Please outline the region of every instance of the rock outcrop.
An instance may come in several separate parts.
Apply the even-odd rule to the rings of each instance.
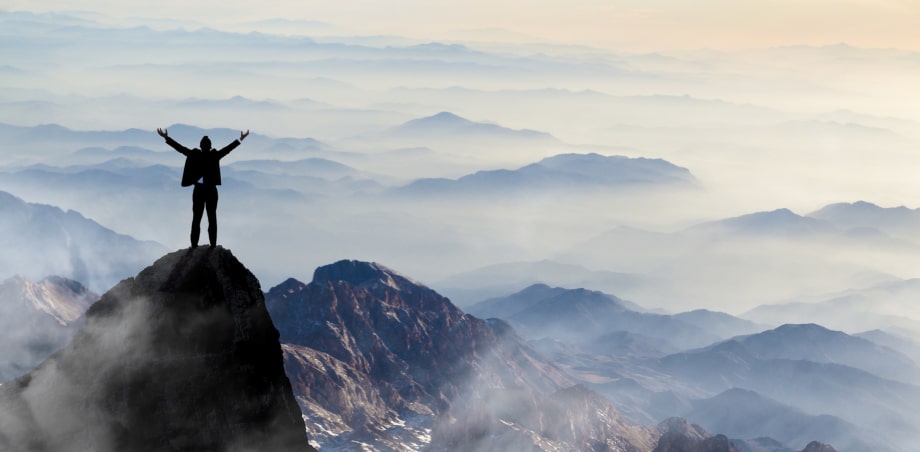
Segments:
[[[258,281],[230,252],[222,248],[203,247],[170,253],[136,275],[118,284],[87,310],[85,324],[70,344],[27,375],[0,387],[0,449],[55,451],[309,451],[303,421],[284,370],[278,335],[266,310]]]

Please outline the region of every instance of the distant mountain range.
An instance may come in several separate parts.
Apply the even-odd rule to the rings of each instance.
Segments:
[[[577,192],[602,190],[652,188],[664,186],[690,187],[696,184],[696,180],[688,170],[659,159],[631,158],[620,156],[605,156],[593,154],[565,154],[553,156],[515,170],[496,170],[482,171],[455,179],[421,179],[398,189],[397,193],[405,195],[433,196],[482,195],[495,196],[537,194],[549,191],[572,191]]]
[[[792,325],[788,324],[775,329],[748,336],[740,336],[734,339],[759,358],[764,359],[781,359],[804,360],[821,363],[836,363],[870,372],[882,377],[907,383],[915,383],[920,377],[920,367],[909,357],[895,350],[863,338],[852,336],[839,331],[834,331],[815,324]]]
[[[849,366],[801,359],[802,353],[789,353],[776,358],[761,358],[740,341],[730,340],[700,350],[678,353],[660,359],[650,367],[715,395],[733,388],[744,388],[807,413],[827,413],[861,427],[860,433],[856,431],[855,450],[861,450],[859,443],[871,445],[871,450],[899,450],[912,435],[912,425],[919,421],[912,407],[920,400],[920,387],[883,378]],[[838,340],[835,333],[818,331],[818,337],[810,339],[820,345]],[[787,327],[766,333],[764,337],[771,337],[775,334],[786,334],[791,328]],[[813,347],[808,343],[800,343],[798,347]],[[842,450],[849,450],[848,444],[842,444]],[[830,437],[818,440],[833,441]]]
[[[0,124],[0,143],[28,150],[28,158],[19,157],[30,163],[62,164],[91,164],[117,157],[143,159],[152,163],[165,163],[170,156],[177,167],[182,163],[175,163],[177,156],[174,151],[164,144],[163,139],[157,135],[155,126],[149,130],[139,129],[115,130],[111,131],[75,130],[55,124],[49,124],[29,127]],[[246,138],[246,147],[259,150],[259,155],[288,160],[315,157],[331,152],[329,145],[310,138],[273,138],[254,132]],[[217,149],[239,138],[240,130],[222,128],[202,128],[185,124],[162,125],[174,139],[190,148],[197,147],[202,136],[209,136]]]
[[[752,439],[731,439],[723,434],[712,435],[702,427],[696,424],[692,424],[683,418],[667,418],[657,426],[663,433],[656,448],[653,452],[676,452],[680,451],[693,452],[796,452],[796,451],[769,437],[760,437]],[[797,452],[838,452],[835,448],[827,444],[817,441],[811,441],[802,449]]]
[[[831,223],[825,221],[798,215],[788,209],[779,209],[769,212],[759,212],[722,220],[706,223],[692,227],[684,232],[691,234],[700,234],[719,238],[733,234],[748,234],[797,237],[804,236],[811,236],[835,232],[835,229]]]
[[[580,287],[612,293],[619,293],[642,284],[642,276],[599,270],[591,270],[580,265],[566,264],[549,260],[532,262],[512,262],[492,265],[448,277],[432,285],[451,299],[454,303],[462,308],[490,298],[495,298],[520,291],[535,284],[543,284],[559,287]]]
[[[896,280],[895,275],[910,256],[920,251],[920,243],[898,231],[895,226],[882,228],[885,222],[875,221],[878,227],[862,226],[854,219],[839,222],[800,215],[788,209],[779,209],[705,222],[678,231],[658,232],[620,226],[586,240],[555,256],[556,260],[575,262],[595,268],[615,269],[619,272],[641,275],[646,285],[657,289],[623,292],[645,304],[674,308],[677,299],[711,299],[711,306],[736,306],[743,302],[742,310],[783,300],[794,300],[802,294],[833,293],[843,287],[869,287]],[[749,317],[755,321],[773,326],[817,316],[791,316],[778,321]],[[853,330],[828,321],[826,325],[855,332],[886,326],[876,323]],[[875,212],[875,208],[857,208],[858,212]],[[742,292],[746,295],[740,299],[734,294]],[[828,315],[832,317],[837,314],[831,310]]]
[[[476,140],[506,140],[555,143],[559,142],[553,136],[547,133],[530,130],[514,130],[496,124],[471,121],[449,112],[441,112],[431,116],[411,120],[389,130],[383,135],[389,138],[439,140],[449,137],[456,139],[475,141]]]
[[[817,212],[817,216],[801,216],[787,209],[779,209],[768,212],[759,212],[701,224],[687,229],[683,233],[688,235],[705,237],[716,240],[721,240],[758,237],[776,239],[817,241],[841,246],[883,248],[902,251],[914,251],[919,249],[917,243],[897,237],[899,233],[910,227],[902,218],[913,216],[897,209],[886,210],[867,203],[858,203],[850,205],[831,205]],[[887,221],[878,217],[885,217],[884,212],[890,212],[890,217],[903,217],[894,221]],[[915,219],[920,222],[920,213]]]
[[[742,317],[767,324],[777,324],[805,318],[821,318],[822,325],[854,333],[877,329],[896,332],[902,330],[908,332],[908,336],[915,337],[914,331],[920,326],[920,309],[911,302],[920,292],[920,279],[890,281],[860,289],[855,289],[836,294],[832,294],[805,301],[796,301],[785,303],[762,305],[742,314]]]
[[[153,257],[163,252],[165,248],[158,243],[138,240],[112,231],[74,211],[65,211],[53,206],[28,203],[6,192],[0,192],[0,246],[4,251],[0,257],[0,274],[12,275],[20,274],[30,279],[37,280],[49,275],[59,275],[79,281],[84,281],[94,290],[103,290],[135,272]]]
[[[0,353],[4,358],[0,366],[0,383],[9,381],[26,373],[68,343],[82,324],[84,312],[100,297],[78,282],[65,278],[52,276],[36,282],[21,276],[15,276],[0,283],[0,329],[2,336],[0,343]]]
[[[853,336],[867,339],[874,343],[897,351],[911,358],[914,363],[920,363],[920,343],[906,336],[893,332],[888,332],[877,329],[856,334]]]
[[[712,398],[694,401],[691,410],[682,414],[690,421],[699,424],[707,430],[722,432],[732,438],[751,438],[762,436],[774,438],[795,449],[803,448],[816,438],[833,443],[837,450],[859,452],[880,451],[881,449],[866,444],[864,437],[868,434],[856,426],[832,415],[808,415],[797,409],[766,398],[752,391],[740,389],[730,389]]]
[[[903,206],[886,208],[864,201],[858,201],[853,203],[839,203],[828,205],[807,215],[810,217],[830,222],[842,228],[872,228],[887,232],[891,235],[913,237],[920,226],[920,209],[910,209]]]
[[[684,314],[685,321],[678,316],[650,313],[635,304],[601,292],[582,289],[566,289],[537,284],[509,296],[490,299],[468,307],[470,314],[485,318],[496,317],[507,321],[526,337],[532,339],[550,337],[576,344],[587,344],[612,333],[627,332],[663,341],[673,349],[681,350],[710,344],[720,338],[710,327],[710,322],[717,323],[719,332],[732,331],[756,332],[757,326],[750,322],[734,318],[726,314],[720,315]]]
[[[355,176],[359,173],[355,168],[330,160],[322,158],[309,158],[293,161],[265,160],[249,160],[239,161],[229,165],[226,168],[238,171],[256,171],[271,175],[300,176],[320,177],[329,180],[333,180],[351,176]]]
[[[703,309],[696,310],[674,314],[673,313],[672,317],[683,322],[696,326],[720,337],[730,337],[747,334],[758,331],[763,331],[767,329],[766,326],[721,312],[714,311]]]
[[[795,450],[815,439],[831,443],[841,451],[902,450],[906,440],[910,442],[910,426],[918,421],[909,408],[920,399],[920,386],[915,385],[918,366],[910,357],[893,348],[813,324],[786,325],[752,334],[748,333],[698,349],[675,352],[675,339],[682,331],[659,317],[658,324],[636,319],[614,301],[595,294],[584,302],[575,298],[580,292],[536,286],[516,294],[470,307],[470,311],[504,316],[513,326],[522,323],[520,331],[540,350],[575,378],[614,401],[633,421],[646,422],[676,413],[735,438],[749,438],[756,429]],[[710,334],[760,328],[757,324],[720,313],[694,311],[670,316],[672,322],[690,322]],[[603,335],[589,341],[579,340],[579,334],[592,335],[600,324],[624,330]],[[877,331],[870,335],[903,348],[912,343]],[[519,312],[544,312],[535,320]],[[551,310],[543,306],[548,300],[557,302]],[[550,334],[562,339],[536,339]],[[756,444],[746,446],[758,450]]]
[[[41,156],[47,155],[52,152],[59,153],[90,146],[123,146],[127,144],[136,145],[149,145],[163,141],[152,131],[137,129],[130,129],[122,131],[77,131],[55,124],[48,124],[29,127],[0,124],[0,144],[39,151]]]

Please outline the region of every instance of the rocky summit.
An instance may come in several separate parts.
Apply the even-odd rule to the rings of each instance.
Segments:
[[[652,450],[657,431],[626,425],[606,399],[589,390],[579,387],[514,333],[507,324],[499,320],[483,320],[464,313],[439,293],[384,266],[370,262],[342,261],[317,269],[309,285],[291,279],[270,290],[266,302],[284,343],[285,363],[311,435],[325,450],[357,450],[366,446],[377,451],[450,450],[485,451],[552,450]]]
[[[229,251],[222,248],[203,247],[167,254],[133,278],[124,280],[101,297],[86,313],[85,323],[71,343],[28,374],[0,387],[0,450],[79,451],[310,451],[303,421],[284,370],[279,336],[266,310],[259,282]]]

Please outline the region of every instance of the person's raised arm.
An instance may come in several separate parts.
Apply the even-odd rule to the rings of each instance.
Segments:
[[[157,128],[157,133],[166,140],[167,145],[168,144],[176,150],[184,155],[188,155],[190,150],[186,148],[168,136],[168,130],[166,129]]]
[[[231,143],[225,147],[218,151],[217,150],[219,158],[222,158],[228,154],[234,149],[241,144],[241,143],[250,133],[248,128],[245,133],[241,131],[240,138]]]

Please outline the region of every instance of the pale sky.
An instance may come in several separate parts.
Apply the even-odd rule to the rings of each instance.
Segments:
[[[722,50],[802,44],[824,45],[844,42],[856,46],[920,50],[920,0],[564,0],[405,0],[393,1],[371,0],[267,0],[260,2],[245,0],[200,1],[172,0],[139,0],[135,1],[83,0],[78,9],[102,12],[116,19],[144,17],[199,21],[207,25],[223,28],[230,24],[278,17],[326,22],[341,27],[342,33],[400,35],[425,39],[440,39],[450,32],[480,29],[500,29],[552,42],[593,45],[620,50],[644,51],[709,48]],[[8,10],[66,11],[78,8],[70,0],[1,0],[0,8]]]

